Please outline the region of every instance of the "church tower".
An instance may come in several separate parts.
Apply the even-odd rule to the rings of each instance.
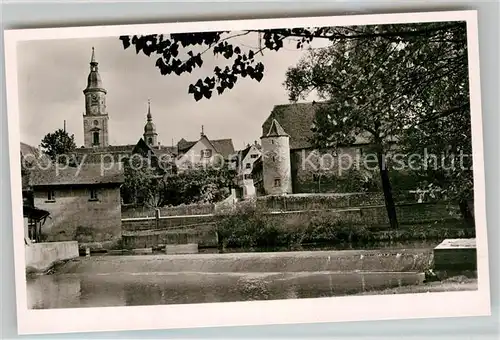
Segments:
[[[289,136],[284,130],[277,120],[273,119],[271,123],[269,131],[261,137],[263,169],[263,183],[266,194],[271,195],[292,194],[291,162],[289,142]]]
[[[145,126],[144,127],[144,131],[143,138],[147,145],[152,146],[156,146],[157,144],[157,136],[155,124],[153,123],[152,118],[150,107],[150,100],[148,100],[147,122]]]
[[[98,69],[98,63],[95,58],[95,52],[93,46],[90,64],[90,72],[88,77],[87,86],[83,92],[85,97],[85,112],[83,116],[84,130],[84,148],[101,147],[108,147],[108,122],[109,118],[106,109],[106,96],[107,92],[103,87],[101,78]]]

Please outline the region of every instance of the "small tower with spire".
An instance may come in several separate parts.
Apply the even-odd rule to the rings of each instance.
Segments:
[[[144,132],[143,137],[145,142],[150,146],[156,146],[157,144],[157,136],[155,124],[153,123],[150,104],[150,100],[148,99],[147,120],[146,124],[144,127]]]
[[[88,148],[95,147],[104,147],[108,146],[108,123],[109,119],[106,108],[106,96],[107,92],[104,88],[102,82],[98,69],[98,63],[96,60],[94,47],[92,47],[92,51],[90,63],[90,70],[87,81],[87,86],[83,91],[85,98],[85,112],[83,116],[84,130],[84,147]]]

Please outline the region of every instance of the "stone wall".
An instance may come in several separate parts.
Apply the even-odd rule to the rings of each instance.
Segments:
[[[202,224],[187,226],[183,226],[153,230],[134,230],[124,231],[122,237],[122,247],[125,249],[149,248],[158,249],[162,249],[165,245],[172,244],[185,244],[196,243],[200,247],[217,247],[218,243],[217,235],[214,228],[213,224],[209,223]]]
[[[386,209],[382,204],[377,206],[353,207],[337,208],[329,210],[315,210],[311,209],[300,211],[292,211],[276,213],[268,213],[270,218],[282,225],[298,226],[303,225],[307,225],[313,218],[321,218],[330,223],[343,223],[355,225],[363,225],[375,229],[387,229],[389,224]],[[407,225],[412,226],[426,224],[454,222],[461,226],[461,219],[459,215],[458,208],[451,207],[452,214],[450,216],[450,207],[444,203],[424,203],[420,204],[405,204],[396,206],[396,212],[398,216],[398,221],[401,226]]]
[[[346,192],[355,191],[356,188],[342,188],[342,184],[339,179],[346,176],[346,174],[356,168],[360,161],[362,152],[360,147],[347,147],[340,148],[336,151],[339,156],[332,150],[328,150],[323,152],[313,149],[307,149],[291,150],[291,161],[293,188],[293,193],[307,193],[320,192],[324,193],[337,192]]]
[[[195,204],[183,205],[168,207],[159,207],[160,216],[170,216],[193,215],[201,215],[210,214],[214,213],[215,209],[215,204],[206,203],[208,204]],[[122,213],[122,218],[129,218],[154,217],[156,214],[155,209],[147,207],[140,206],[126,205],[122,205],[121,209]]]
[[[55,198],[52,202],[47,200],[47,190],[36,189],[34,193],[34,203],[37,208],[50,211],[50,217],[42,228],[42,234],[45,240],[50,242],[57,241],[77,241],[80,243],[103,243],[109,246],[119,241],[121,237],[121,218],[120,191],[118,186],[102,187],[97,188],[98,200],[94,201],[90,200],[90,192],[88,187],[56,187],[53,189]]]
[[[364,191],[382,191],[376,155],[368,144],[350,147],[341,147],[336,150],[319,151],[312,149],[303,149],[291,150],[291,161],[293,193],[344,193]],[[389,175],[393,189],[398,190],[414,190],[416,178],[410,173],[401,169],[401,164],[391,162],[391,156],[395,151],[390,149],[387,153],[387,165],[390,170]]]
[[[163,217],[158,219],[154,218],[123,219],[121,222],[123,231],[155,230],[160,230],[169,229],[182,226],[192,226],[201,225],[209,223],[214,222],[217,217],[214,215],[208,215],[204,216],[179,216]]]
[[[121,260],[115,256],[112,261],[107,257],[84,259],[75,263],[69,263],[60,268],[58,273],[62,274],[69,273],[73,274],[86,273],[118,273],[185,272],[239,273],[252,272],[258,272],[262,273],[327,271],[336,272],[354,271],[391,272],[422,272],[430,267],[432,259],[432,249],[398,249],[396,250],[360,250],[326,251],[277,252],[269,253],[261,252],[254,253],[198,254],[170,256],[168,255],[131,256]]]

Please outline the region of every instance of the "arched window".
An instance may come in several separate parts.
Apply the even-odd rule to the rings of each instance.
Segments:
[[[148,144],[151,145],[152,145],[153,142],[151,137],[149,137],[148,140]]]
[[[99,142],[99,132],[93,132],[93,145],[97,145],[101,144]]]

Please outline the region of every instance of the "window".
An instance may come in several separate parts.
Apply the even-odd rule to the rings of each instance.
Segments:
[[[204,149],[206,150],[202,150],[202,157],[205,158],[210,158],[212,155],[212,150],[208,149]]]
[[[51,201],[51,202],[55,201],[55,192],[53,190],[49,190],[47,194],[47,201]]]
[[[98,120],[94,120],[94,122],[93,122],[95,126],[98,126],[99,123]]]
[[[244,177],[244,179],[252,179],[252,174],[245,174]]]
[[[99,132],[93,132],[93,145],[97,145],[101,144],[99,142]]]
[[[274,180],[274,187],[278,187],[281,186],[281,179],[278,178]]]
[[[90,200],[92,201],[96,201],[98,200],[97,191],[96,189],[90,189]]]
[[[258,155],[256,154],[252,154],[250,157],[253,159],[257,158]]]
[[[250,169],[251,167],[251,163],[246,163],[246,169]]]
[[[151,137],[149,137],[148,140],[148,144],[151,145],[152,145],[153,142]]]

